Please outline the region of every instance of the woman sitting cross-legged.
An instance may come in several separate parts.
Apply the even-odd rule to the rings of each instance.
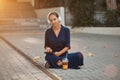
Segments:
[[[68,63],[68,68],[75,69],[79,69],[79,65],[80,66],[84,65],[84,58],[82,53],[80,52],[76,52],[70,53],[67,51],[71,48],[70,45],[70,32],[69,28],[66,27],[61,24],[61,19],[59,14],[57,13],[59,12],[50,12],[47,17],[48,21],[51,25],[51,28],[47,29],[45,33],[45,46],[44,44],[45,52],[46,53],[45,60],[48,62],[45,65],[45,67],[56,68],[62,68],[63,61],[62,63],[63,58],[65,58],[67,56],[69,62]]]

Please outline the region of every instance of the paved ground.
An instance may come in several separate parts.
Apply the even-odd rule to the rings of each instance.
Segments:
[[[120,36],[99,35],[95,34],[91,34],[75,33],[71,33],[71,48],[70,52],[80,51],[83,53],[85,60],[85,64],[82,68],[78,70],[72,69],[65,70],[59,69],[47,69],[54,74],[58,75],[63,80],[120,80],[120,43]],[[43,50],[44,44],[44,33],[38,34],[37,32],[37,34],[15,35],[1,35],[14,45],[21,50],[27,54],[31,59],[36,56],[40,56],[39,62],[36,62],[39,64],[43,66],[45,62],[44,57],[45,56],[43,52],[44,52],[44,48]]]
[[[40,70],[34,65],[31,63],[18,53],[1,39],[0,40],[0,80],[53,80],[44,73]]]

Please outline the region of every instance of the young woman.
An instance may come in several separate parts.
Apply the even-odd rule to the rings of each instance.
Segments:
[[[79,66],[83,65],[83,56],[81,52],[78,52],[68,53],[68,51],[71,47],[70,46],[70,32],[69,28],[65,27],[61,24],[61,19],[59,14],[57,13],[59,12],[50,12],[47,17],[48,21],[48,23],[52,24],[51,25],[51,28],[47,29],[45,33],[45,44],[44,46],[46,55],[45,58],[47,62],[45,65],[45,67],[57,68],[61,68],[62,66],[62,59],[66,57],[67,57],[69,61],[68,63],[68,67],[74,69],[79,69]]]

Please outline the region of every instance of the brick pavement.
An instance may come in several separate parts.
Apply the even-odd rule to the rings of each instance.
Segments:
[[[79,51],[83,52],[83,53],[85,57],[85,64],[80,70],[70,69],[66,70],[58,69],[47,69],[50,71],[54,74],[55,74],[62,78],[62,80],[98,80],[120,80],[120,52],[120,36],[114,36],[104,35],[88,34],[84,34],[80,33],[74,34],[74,32],[71,36],[71,44],[72,48],[71,48],[70,52]],[[40,59],[38,63],[39,64],[43,66],[45,62],[44,57],[45,56],[43,52],[44,52],[43,45],[44,47],[44,34],[31,34],[27,35],[3,35],[4,37],[5,38],[21,50],[25,52],[28,56],[32,58],[36,56],[40,56]]]
[[[53,80],[44,73],[40,70],[34,65],[27,60],[22,56],[19,54],[8,45],[1,39],[0,40],[0,80]]]

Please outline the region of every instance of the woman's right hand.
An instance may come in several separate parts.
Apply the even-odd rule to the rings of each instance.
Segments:
[[[45,50],[45,52],[49,52],[48,53],[52,52],[52,49],[50,47],[46,47]]]

